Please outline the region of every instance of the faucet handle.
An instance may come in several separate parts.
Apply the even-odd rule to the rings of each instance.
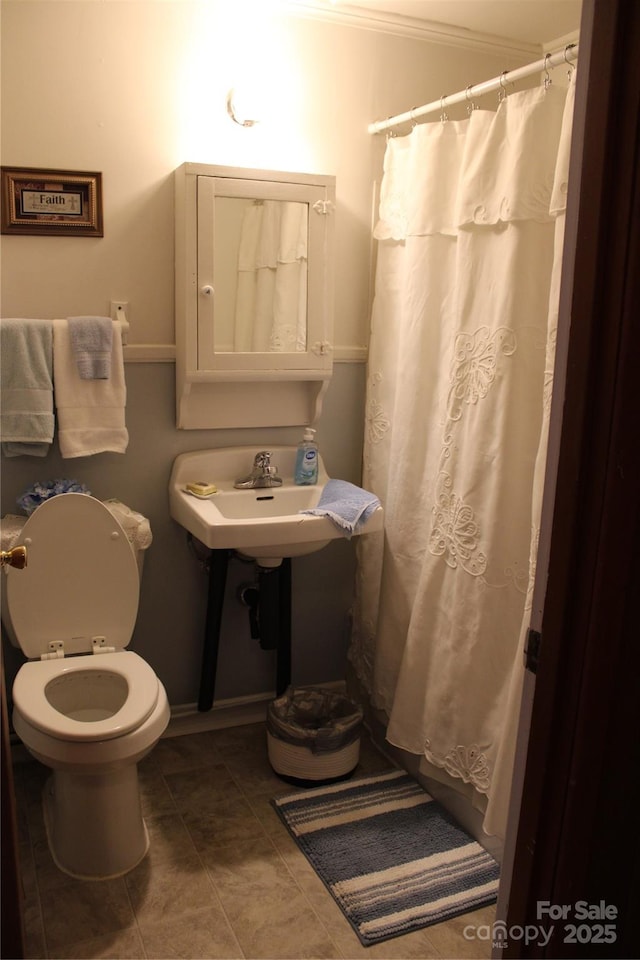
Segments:
[[[264,450],[255,454],[252,472],[248,476],[240,478],[234,482],[234,487],[238,489],[249,489],[265,487],[274,487],[281,486],[283,482],[277,473],[277,467],[273,466],[271,461],[272,455],[272,451]]]
[[[254,459],[254,469],[259,469],[268,474],[271,472],[271,462],[272,452],[265,450],[257,453]]]

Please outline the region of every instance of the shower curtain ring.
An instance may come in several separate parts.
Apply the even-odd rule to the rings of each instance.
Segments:
[[[446,96],[442,95],[440,100],[440,104],[441,110],[440,119],[443,123],[448,120],[448,116],[446,113],[445,108]]]
[[[507,97],[506,85],[507,81],[506,78],[508,73],[507,69],[501,73],[499,78],[500,88],[498,95],[498,104],[502,103]]]
[[[472,90],[473,84],[469,84],[466,89],[465,94],[467,101],[467,112],[470,117],[474,110],[478,109],[478,105],[473,101],[472,96],[470,92]]]
[[[575,46],[574,42],[565,46],[563,55],[565,62],[569,68],[567,75],[570,81],[575,67],[574,61],[569,60],[567,56],[568,51],[573,49]]]
[[[551,56],[551,54],[546,52],[544,59],[544,64],[543,68],[545,73],[544,88],[548,89],[552,82],[548,69],[547,63]]]

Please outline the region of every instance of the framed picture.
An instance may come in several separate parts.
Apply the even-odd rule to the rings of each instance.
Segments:
[[[1,234],[103,237],[101,173],[39,169],[1,166]]]

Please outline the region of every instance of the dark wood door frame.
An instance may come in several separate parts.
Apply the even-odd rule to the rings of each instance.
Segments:
[[[23,890],[19,867],[17,818],[10,742],[4,666],[0,645],[0,709],[1,731],[0,780],[1,800],[1,914],[0,937],[0,957],[15,960],[20,960],[25,956],[24,945],[25,941],[23,913]]]
[[[640,870],[637,786],[640,782],[640,372],[640,5],[637,0],[584,0],[576,113],[583,105],[584,145],[572,161],[581,185],[570,215],[575,223],[575,262],[560,320],[570,325],[564,403],[540,655],[506,923],[505,957],[640,957]],[[615,908],[615,941],[595,943],[584,930],[584,942],[569,942],[578,900],[597,905],[602,900]],[[540,937],[528,944],[509,932],[528,924],[555,928],[547,946]],[[541,902],[568,906],[566,921],[541,917]]]

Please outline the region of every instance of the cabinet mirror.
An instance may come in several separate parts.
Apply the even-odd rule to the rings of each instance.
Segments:
[[[234,352],[304,352],[307,348],[308,335],[307,286],[309,204],[298,201],[263,199],[216,195],[213,199],[213,261],[210,265],[213,291],[213,353]]]
[[[335,177],[185,163],[176,172],[176,368],[178,395],[178,424],[187,427],[186,421],[204,422],[205,417],[196,411],[196,399],[214,395],[204,384],[328,380],[332,367],[333,251],[333,223],[335,215]],[[281,389],[283,409],[287,406],[285,389]],[[238,390],[228,390],[224,397],[237,396]],[[306,393],[298,386],[298,397]]]
[[[201,371],[284,370],[322,369],[328,356],[330,339],[330,249],[335,191],[333,177],[186,164],[177,170],[178,219],[178,289],[184,293],[177,303],[178,314],[184,313],[185,339],[193,369]]]

